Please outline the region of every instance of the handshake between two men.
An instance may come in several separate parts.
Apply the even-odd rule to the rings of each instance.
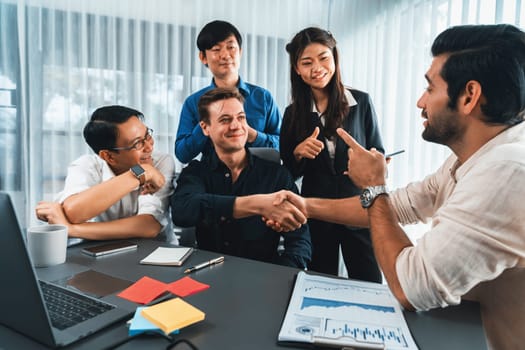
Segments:
[[[361,227],[368,227],[368,215],[365,206],[370,206],[375,197],[386,192],[385,182],[386,184],[387,164],[391,158],[385,159],[384,155],[373,148],[369,151],[364,148],[344,130],[340,128],[336,131],[343,141],[349,146],[347,170],[345,174],[351,179],[356,186],[362,189],[376,189],[375,193],[368,193],[364,196],[338,199],[304,198],[290,191],[284,190],[268,195],[262,196],[269,196],[265,200],[272,200],[273,210],[268,207],[267,214],[262,216],[266,225],[279,232],[288,232],[296,229],[306,223],[307,218],[313,218],[336,223]],[[376,190],[383,187],[383,192]]]

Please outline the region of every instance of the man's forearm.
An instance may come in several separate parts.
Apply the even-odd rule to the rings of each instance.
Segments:
[[[146,214],[139,215],[107,222],[87,222],[80,224],[76,224],[68,225],[68,232],[70,237],[74,237],[97,240],[132,238],[152,238],[156,237],[162,228],[160,224],[152,215]]]
[[[368,216],[366,210],[361,207],[358,196],[346,198],[342,199],[304,198],[306,199],[307,217],[329,222],[360,227],[368,227]]]
[[[372,240],[375,256],[393,294],[406,309],[412,310],[413,308],[401,287],[396,269],[396,264],[397,258],[402,250],[406,247],[412,246],[412,243],[398,223],[395,213],[390,203],[389,197],[384,194],[375,199],[374,203],[368,210],[368,216]]]
[[[242,196],[236,197],[233,208],[233,217],[237,219],[257,215],[262,215],[263,208],[264,204],[263,203],[264,199],[263,199],[262,195],[251,195],[247,196]]]
[[[63,203],[64,212],[70,222],[75,223],[82,223],[92,218],[105,211],[116,202],[139,186],[139,180],[130,172],[126,172],[109,180],[92,187],[80,193],[68,197]]]

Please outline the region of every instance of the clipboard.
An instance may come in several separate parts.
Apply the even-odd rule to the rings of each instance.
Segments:
[[[338,348],[342,350],[367,349],[385,349],[384,344],[379,344],[375,345],[372,343],[367,344],[363,344],[365,347],[352,346],[352,347],[343,346],[336,344],[331,345],[329,339],[330,338],[317,337],[313,337],[312,341],[308,342],[292,341],[277,340],[277,345],[285,347],[291,347],[295,348],[299,347],[307,349],[315,349],[321,347],[329,347]],[[292,284],[288,298],[288,304],[289,306],[294,291],[297,280],[298,274],[296,274],[293,279]],[[288,310],[286,310],[281,321],[281,325],[283,325]],[[342,277],[338,277],[334,276],[333,278],[339,279],[343,279]]]
[[[344,350],[366,349],[368,350],[372,349],[375,350],[379,349],[383,350],[387,349],[383,343],[361,342],[353,338],[347,337],[337,338],[340,342],[345,340],[342,338],[346,338],[349,343],[354,342],[358,343],[358,345],[347,346],[345,345],[341,345],[337,342],[333,342],[333,339],[316,336],[318,337],[313,337],[312,342],[278,341],[277,340],[277,344],[284,347],[298,347],[312,349],[316,349],[320,347],[329,347]]]
[[[331,277],[308,273],[301,271],[296,275],[290,295],[288,306],[285,312],[278,337],[277,344],[282,346],[311,348],[326,347],[345,349],[396,349],[413,350],[418,349],[411,335],[402,313],[401,307],[386,285],[368,282],[355,281],[337,277]]]

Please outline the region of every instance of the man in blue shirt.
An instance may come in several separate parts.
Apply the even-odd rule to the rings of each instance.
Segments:
[[[311,257],[311,245],[308,225],[300,225],[306,222],[301,212],[285,201],[282,208],[273,205],[279,190],[290,190],[297,193],[297,189],[290,173],[278,163],[252,156],[246,147],[249,129],[243,107],[243,98],[237,89],[224,89],[218,88],[206,92],[199,101],[200,124],[203,134],[209,137],[214,146],[209,155],[201,160],[194,160],[180,173],[175,192],[171,198],[172,218],[175,224],[182,227],[196,226],[196,239],[199,248],[247,258],[301,268],[305,268]],[[281,217],[285,222],[287,233],[283,234],[284,242],[284,252],[278,250],[281,234],[271,229],[262,221],[262,217],[271,218]],[[300,221],[288,225],[296,219]]]
[[[247,115],[248,131],[248,146],[255,147],[270,147],[278,149],[281,118],[278,108],[269,91],[255,85],[250,84],[242,80],[239,74],[240,59],[242,55],[242,38],[239,32],[232,24],[222,21],[213,21],[204,26],[197,38],[197,44],[199,51],[199,58],[204,65],[209,68],[213,76],[211,84],[191,95],[186,99],[182,107],[175,145],[175,156],[183,163],[188,163],[202,152],[204,156],[208,155],[212,147],[208,137],[204,135],[199,124],[199,115],[197,109],[197,105],[200,98],[205,92],[217,87],[228,88],[237,88],[245,98],[244,109]]]

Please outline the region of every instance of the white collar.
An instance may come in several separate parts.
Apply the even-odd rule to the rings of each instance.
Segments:
[[[345,96],[350,107],[353,106],[357,105],[357,102],[348,88],[345,87],[344,94],[345,92]],[[314,112],[320,115],[319,111],[318,111],[315,103],[312,103],[312,112]]]
[[[103,182],[108,180],[116,176],[113,171],[107,163],[106,161],[99,157],[102,164],[102,180]]]

